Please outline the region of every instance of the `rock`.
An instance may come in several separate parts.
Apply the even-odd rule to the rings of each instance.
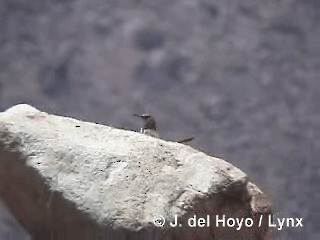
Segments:
[[[18,223],[16,219],[9,213],[0,198],[0,213],[1,211],[0,220],[0,239],[4,239],[13,240],[17,239],[18,240],[31,240],[30,236],[28,236],[24,229]],[[12,228],[16,229],[14,230],[16,231],[12,231]]]
[[[15,106],[0,114],[0,195],[12,213],[34,239],[146,239],[155,240],[162,239],[273,239],[265,221],[261,227],[256,226],[261,213],[264,218],[271,212],[271,206],[265,195],[250,181],[245,173],[223,160],[209,156],[186,145],[154,138],[130,131],[115,129],[110,127],[69,118],[47,114],[27,105],[23,104]],[[243,227],[239,230],[234,227],[216,227],[216,217],[221,218],[251,218],[254,223],[252,227]],[[198,221],[210,220],[207,227],[187,227],[196,217]],[[166,222],[162,228],[154,226],[154,221],[162,216]],[[168,223],[175,219],[176,215],[183,227],[170,227]]]

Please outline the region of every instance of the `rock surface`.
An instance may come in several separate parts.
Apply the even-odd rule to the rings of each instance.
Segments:
[[[265,221],[260,228],[256,224],[261,213],[265,218],[271,211],[270,204],[264,194],[248,180],[246,174],[223,160],[209,156],[188,146],[146,136],[135,132],[116,129],[101,125],[53,115],[41,112],[30,106],[22,104],[15,106],[0,114],[0,195],[13,214],[34,239],[118,239],[148,239],[152,240],[163,239],[272,239]],[[253,227],[244,227],[239,231],[234,228],[222,227],[216,228],[214,219],[218,214],[221,218],[224,213],[227,217],[251,217],[254,221]],[[210,227],[186,228],[187,220],[194,215],[201,217],[211,216]],[[173,220],[176,214],[184,227],[170,228],[167,223],[163,228],[153,226],[153,220],[161,215],[168,221]]]

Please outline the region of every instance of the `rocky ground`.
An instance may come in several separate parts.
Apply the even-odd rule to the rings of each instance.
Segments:
[[[302,229],[289,228],[278,232],[278,239],[320,239],[318,223],[320,131],[319,30],[319,0],[274,0],[270,1],[238,0],[233,1],[207,0],[148,1],[144,0],[126,1],[79,0],[75,1],[1,0],[0,8],[0,111],[20,102],[28,103],[44,111],[74,117],[85,120],[137,130],[140,122],[130,115],[135,112],[151,112],[156,116],[160,134],[166,139],[177,139],[194,135],[193,146],[215,156],[224,158],[247,173],[274,200],[276,212],[282,217],[304,217],[305,221]],[[11,236],[15,236],[15,224],[2,212],[0,229],[11,229]]]
[[[190,240],[211,239],[228,240],[232,239],[243,240],[272,240],[273,229],[269,228],[267,218],[272,211],[270,202],[265,194],[249,180],[245,173],[222,159],[211,157],[187,145],[148,136],[133,131],[121,130],[107,126],[41,112],[27,104],[19,104],[0,114],[0,195],[15,217],[32,236],[33,240],[43,239],[134,240]],[[242,223],[232,227],[223,227],[221,221],[230,218],[248,218],[250,227]],[[207,219],[206,227],[189,227],[190,221],[196,221],[194,217]],[[179,218],[180,227],[171,227],[169,222]],[[155,218],[164,226],[156,228],[153,223]]]

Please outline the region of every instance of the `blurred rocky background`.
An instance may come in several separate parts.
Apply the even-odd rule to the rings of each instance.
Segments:
[[[320,102],[320,0],[270,0],[266,1],[250,0],[153,0],[64,0],[0,0],[0,112],[18,103],[28,103],[44,111],[99,123],[138,130],[141,124],[131,113],[151,112],[157,119],[159,132],[164,139],[180,139],[184,137],[196,136],[191,145],[214,156],[225,159],[246,172],[273,200],[278,217],[304,217],[304,228],[288,228],[277,233],[277,239],[320,239],[319,213]],[[0,204],[0,239],[27,239],[29,238]]]

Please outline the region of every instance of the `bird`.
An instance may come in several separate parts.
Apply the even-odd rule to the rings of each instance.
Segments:
[[[147,113],[145,113],[140,115],[138,114],[132,114],[135,116],[140,118],[144,120],[144,124],[142,128],[140,129],[140,133],[157,138],[159,138],[159,135],[156,130],[156,122],[153,116]]]
[[[158,133],[157,132],[156,127],[156,123],[155,118],[151,115],[147,113],[143,113],[145,114],[132,114],[135,116],[140,118],[144,120],[144,124],[142,128],[140,129],[140,133],[157,138],[160,138]],[[194,139],[194,137],[189,137],[175,142],[182,143],[188,142]]]

